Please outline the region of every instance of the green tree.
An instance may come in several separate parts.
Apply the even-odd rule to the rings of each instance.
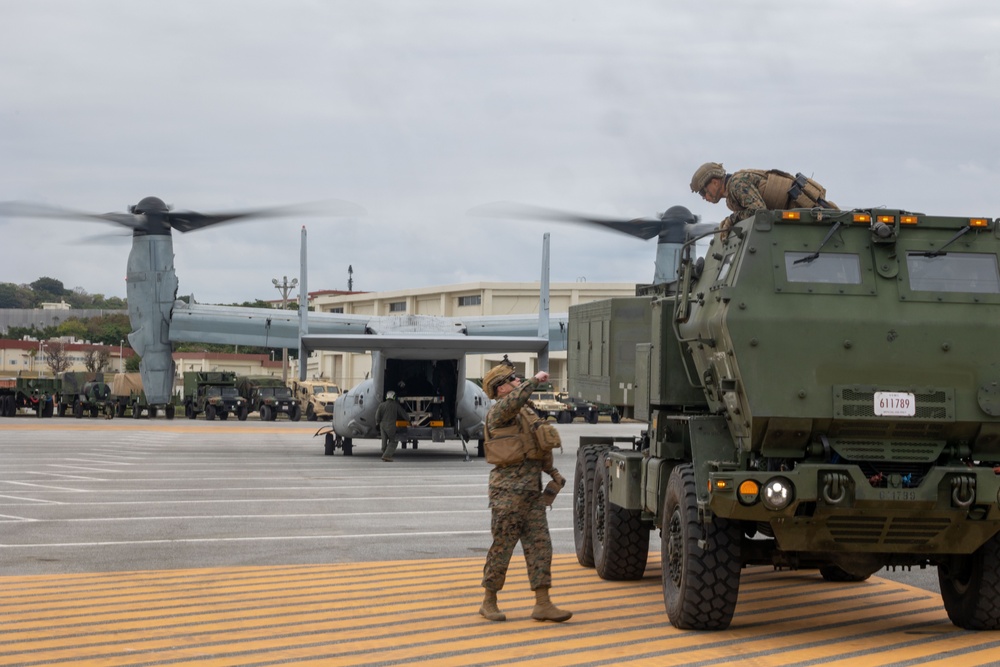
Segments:
[[[60,337],[69,336],[74,337],[79,340],[87,340],[88,334],[88,330],[84,321],[78,318],[70,318],[60,324],[56,327],[57,333],[56,335]]]
[[[31,289],[11,283],[0,283],[0,308],[25,309],[32,308],[34,295]]]
[[[133,354],[126,359],[124,364],[125,368],[125,372],[138,372],[139,370],[141,359],[137,354]]]
[[[37,300],[36,303],[44,302],[57,301],[69,294],[61,281],[47,277],[41,277],[29,285],[34,292]]]

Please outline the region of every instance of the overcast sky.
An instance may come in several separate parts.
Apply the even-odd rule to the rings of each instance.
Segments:
[[[988,0],[836,1],[495,0],[414,1],[201,0],[0,0],[0,200],[21,200],[96,212],[120,211],[151,194],[180,209],[209,212],[335,199],[351,201],[367,210],[365,217],[262,220],[173,236],[181,292],[207,304],[278,298],[270,279],[297,276],[301,224],[309,231],[309,290],[346,289],[350,264],[356,290],[390,290],[487,280],[538,280],[542,233],[551,232],[552,281],[650,282],[656,243],[560,223],[490,220],[466,215],[473,206],[504,200],[623,218],[653,215],[679,203],[709,222],[725,217],[724,203],[711,207],[689,191],[690,175],[702,161],[722,161],[727,169],[776,168],[813,175],[841,207],[880,205],[937,214],[1000,217],[1000,3]],[[100,246],[82,241],[113,230],[98,223],[0,220],[0,282],[29,283],[44,275],[93,293],[124,297],[128,237]]]

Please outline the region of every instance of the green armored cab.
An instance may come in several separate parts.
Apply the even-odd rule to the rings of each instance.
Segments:
[[[227,371],[197,372],[184,372],[184,406],[185,416],[190,419],[196,419],[199,414],[204,413],[206,420],[212,421],[216,419],[225,420],[232,414],[241,421],[245,421],[249,412],[247,401],[240,395],[236,385],[236,373]]]
[[[279,414],[284,414],[292,421],[299,421],[301,417],[301,409],[298,401],[293,395],[291,389],[278,378],[267,376],[240,376],[237,380],[237,387],[241,396],[246,400],[249,412],[257,412],[261,421],[274,421]]]
[[[644,573],[651,529],[660,529],[664,601],[671,623],[680,628],[708,630],[728,628],[734,614],[742,566],[763,564],[791,568],[816,568],[829,581],[861,581],[885,566],[937,567],[945,609],[956,626],[980,630],[1000,629],[1000,333],[1000,227],[994,219],[932,216],[882,209],[845,211],[806,209],[760,213],[738,224],[724,237],[715,232],[705,257],[696,260],[690,243],[684,247],[677,280],[627,302],[641,302],[649,318],[644,337],[635,326],[626,331],[635,353],[634,413],[650,425],[639,439],[581,438],[574,491],[574,529],[578,560],[608,579],[639,579]],[[569,390],[599,401],[577,387],[595,386],[594,346],[574,345],[574,330],[600,331],[596,317],[582,318],[570,308]],[[575,383],[574,368],[590,369],[583,383]],[[614,350],[612,335],[595,342]],[[573,359],[585,349],[591,360]]]
[[[108,383],[114,374],[101,372],[65,372],[62,376],[58,407],[58,414],[61,418],[69,412],[76,418],[81,418],[86,414],[93,418],[102,415],[107,418],[113,418],[115,414],[114,404],[111,393],[111,389]]]

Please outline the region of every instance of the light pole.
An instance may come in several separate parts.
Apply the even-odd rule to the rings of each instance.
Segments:
[[[124,340],[122,339],[120,340],[119,361],[119,374],[123,374],[123,346]]]
[[[283,276],[281,283],[276,279],[272,279],[273,286],[282,293],[282,310],[286,310],[287,306],[288,294],[298,285],[298,279],[294,278],[289,284],[287,276]],[[282,379],[283,383],[287,384],[288,354],[288,348],[283,348],[282,360],[283,364],[282,373]]]

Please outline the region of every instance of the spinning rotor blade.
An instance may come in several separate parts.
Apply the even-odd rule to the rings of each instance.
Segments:
[[[331,200],[314,204],[209,214],[204,214],[188,211],[171,211],[165,215],[171,226],[181,232],[195,231],[210,226],[244,219],[278,217],[286,217],[300,215],[360,216],[366,213],[365,209],[350,202],[339,200]]]
[[[529,219],[536,220],[541,219],[598,226],[645,240],[657,237],[664,228],[663,220],[642,218],[627,220],[591,216],[512,202],[498,202],[479,206],[469,210],[466,214],[483,217]]]
[[[31,218],[71,219],[95,220],[123,226],[133,230],[144,227],[145,219],[141,216],[125,213],[112,213],[98,214],[25,202],[10,201],[12,202],[0,202],[0,216],[14,218],[18,217]]]

